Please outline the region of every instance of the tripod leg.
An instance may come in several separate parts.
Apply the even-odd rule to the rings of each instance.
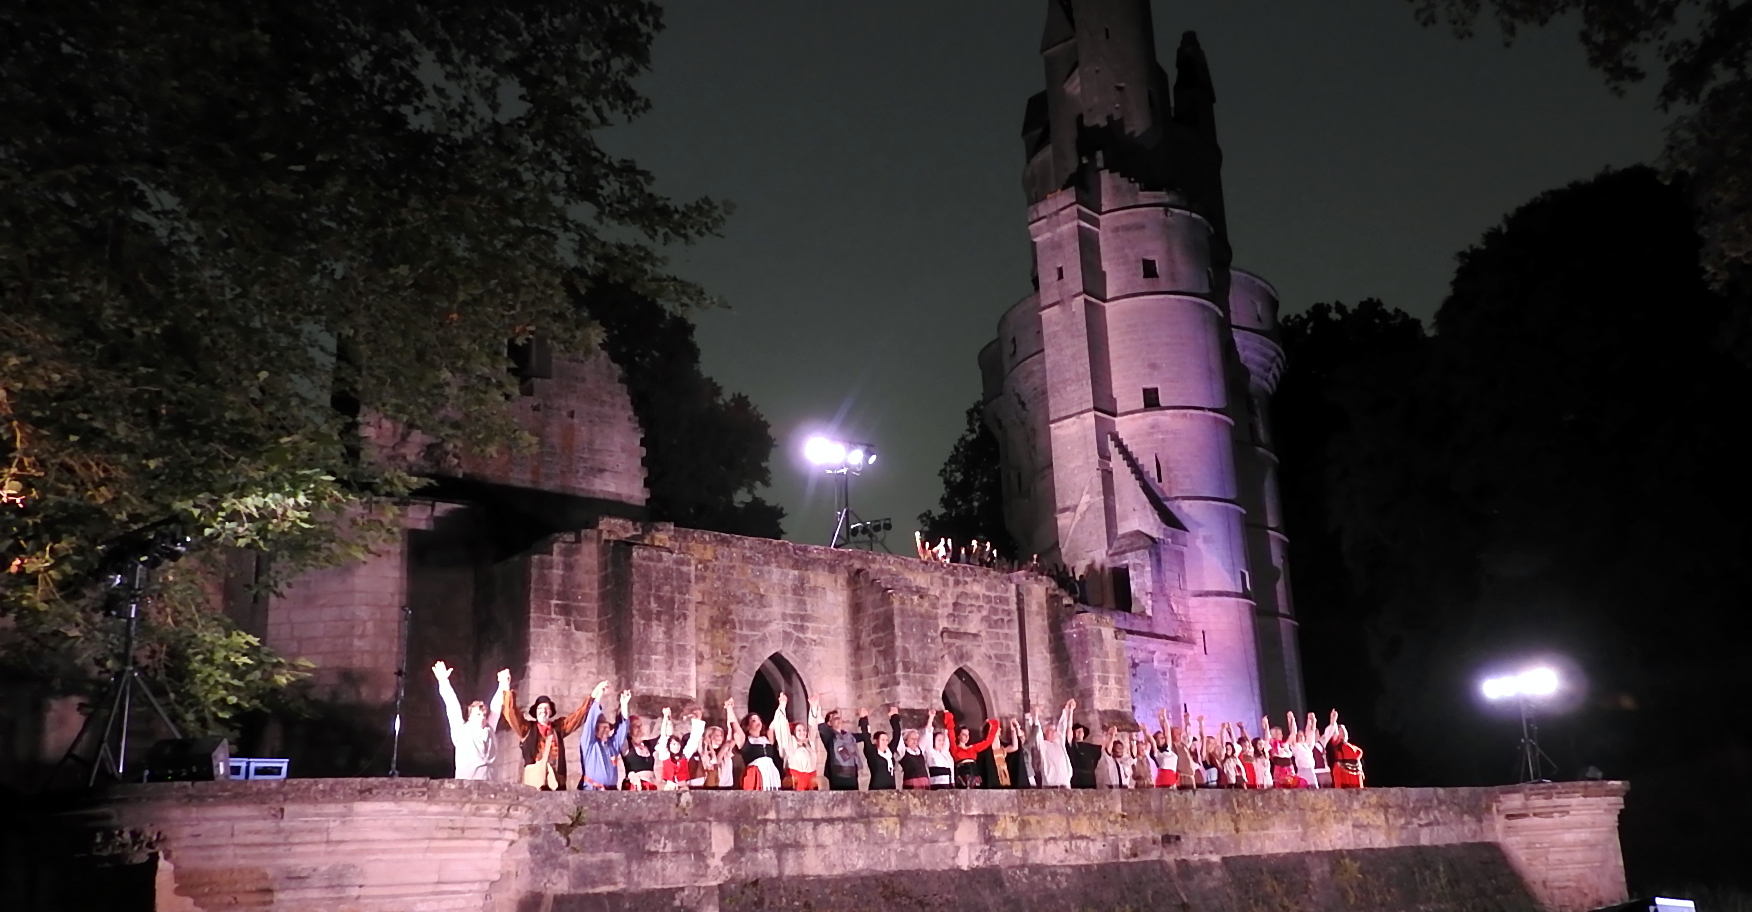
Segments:
[[[130,669],[131,678],[152,707],[160,721],[164,723],[173,738],[180,740],[183,736],[179,728],[170,717],[167,711],[153,693],[149,685],[136,669]]]
[[[80,755],[81,746],[86,743],[88,737],[96,727],[96,723],[102,714],[102,707],[105,702],[114,702],[100,698],[97,702],[91,704],[91,711],[86,717],[79,731],[71,741],[63,755],[51,771],[44,787],[51,787],[59,777],[62,770],[70,761],[77,760],[85,762]],[[113,680],[102,696],[109,698],[115,685]],[[94,766],[96,762],[95,756],[91,762]]]
[[[119,778],[122,771],[116,755],[110,746],[112,733],[116,728],[118,717],[127,702],[128,678],[125,674],[118,674],[113,683],[114,695],[107,717],[100,743],[89,773],[87,786],[94,786],[100,770],[107,768],[111,775]]]

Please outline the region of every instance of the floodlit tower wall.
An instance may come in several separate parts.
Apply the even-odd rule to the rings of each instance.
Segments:
[[[1005,457],[1005,519],[1024,551],[1061,564],[1083,580],[1081,596],[1094,606],[1140,616],[1120,626],[1177,646],[1145,661],[1134,655],[1134,694],[1171,694],[1214,719],[1257,719],[1262,711],[1303,710],[1300,676],[1266,406],[1284,362],[1276,335],[1276,293],[1262,279],[1230,268],[1211,82],[1203,51],[1191,32],[1180,43],[1173,87],[1155,58],[1148,3],[1143,0],[1049,0],[1042,50],[1047,89],[1030,100],[1024,120],[1024,177],[1038,292],[1009,309],[981,359],[989,420]]]

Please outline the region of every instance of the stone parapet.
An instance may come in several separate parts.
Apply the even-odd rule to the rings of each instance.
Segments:
[[[1113,908],[1176,899],[1199,908],[1487,908],[1581,912],[1623,899],[1625,887],[1615,825],[1625,786],[1612,782],[1476,789],[1261,792],[1086,791],[537,793],[514,785],[402,779],[173,784],[125,787],[73,818],[80,827],[126,835],[107,844],[153,847],[160,857],[157,908],[354,909],[686,908],[704,909],[807,907],[846,889],[880,889],[903,901],[929,885],[982,889],[990,908]]]

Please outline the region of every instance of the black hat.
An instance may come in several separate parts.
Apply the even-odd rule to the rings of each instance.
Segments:
[[[547,695],[543,695],[536,698],[525,714],[525,718],[530,721],[537,721],[536,708],[545,702],[550,708],[550,717],[558,717],[557,707],[553,700]]]

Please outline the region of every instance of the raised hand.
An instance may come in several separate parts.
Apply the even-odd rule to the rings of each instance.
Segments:
[[[624,715],[632,697],[632,690],[622,690],[619,696],[619,701],[622,711],[622,715]]]
[[[778,695],[777,700],[778,706],[782,708],[788,704],[788,696],[782,693]]]
[[[856,710],[856,714],[859,719],[864,719],[868,718],[868,709],[861,707]]]
[[[503,688],[509,689],[511,682],[511,673],[509,667],[501,670],[497,673],[497,678],[499,686]]]
[[[591,693],[592,698],[598,700],[606,693],[609,685],[609,681],[600,681],[593,689]]]
[[[667,720],[671,718],[671,707],[663,707],[661,711],[662,717],[663,719]]]
[[[434,663],[432,667],[432,671],[436,679],[443,681],[448,680],[451,676],[453,669],[440,660]]]
[[[1337,724],[1339,716],[1337,709],[1331,709],[1329,719],[1329,724]]]
[[[890,704],[888,707],[888,716],[893,717],[899,715],[899,707],[895,704]]]
[[[1077,702],[1075,698],[1072,698],[1066,701],[1065,707],[1074,711],[1077,706]]]

